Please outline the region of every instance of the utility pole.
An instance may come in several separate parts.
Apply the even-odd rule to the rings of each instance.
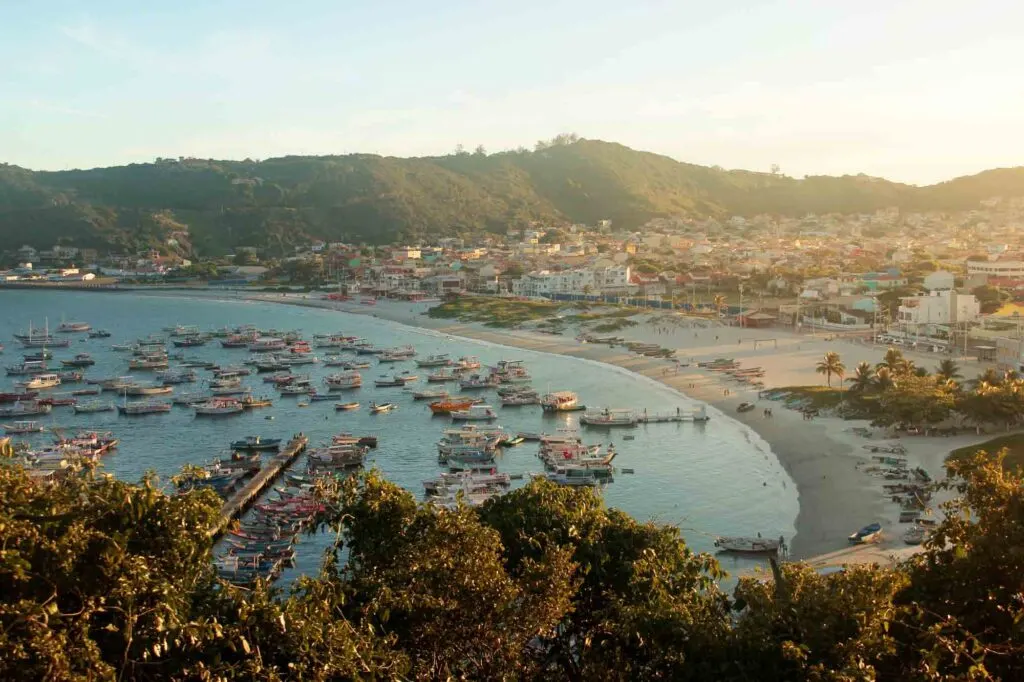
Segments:
[[[741,329],[744,325],[743,306],[743,286],[742,282],[738,284],[739,294],[739,320]]]

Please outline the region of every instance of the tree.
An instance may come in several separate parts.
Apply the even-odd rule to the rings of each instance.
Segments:
[[[475,148],[474,153],[475,156],[488,156],[484,145],[480,144]]]
[[[879,395],[879,409],[875,416],[873,423],[879,426],[903,425],[912,426],[921,426],[940,422],[948,418],[954,406],[954,397],[952,393],[929,377],[919,377],[912,374],[906,374],[897,378],[893,386]],[[883,367],[877,371],[888,370],[888,367]]]
[[[958,364],[953,359],[943,359],[936,368],[935,373],[937,377],[945,381],[955,381],[963,378]]]
[[[856,367],[853,376],[845,380],[850,383],[849,392],[856,394],[866,394],[875,384],[875,380],[874,371],[869,362],[860,362]]]
[[[829,388],[831,385],[831,379],[833,375],[842,380],[845,374],[845,367],[842,362],[838,353],[830,351],[825,354],[823,360],[818,363],[816,368],[816,372],[826,376]]]
[[[1009,293],[1002,291],[1000,288],[988,285],[981,285],[971,290],[971,292],[979,301],[981,312],[987,314],[997,311],[1004,303],[1010,299]]]
[[[892,372],[889,367],[882,365],[875,368],[875,384],[880,390],[884,391],[892,388],[895,384],[895,379]]]
[[[901,351],[894,347],[889,347],[884,356],[883,361],[877,364],[875,368],[880,368],[884,367],[890,371],[890,375],[897,376],[906,372],[908,368],[908,362]]]
[[[723,314],[727,304],[725,295],[720,294],[716,294],[713,298],[713,306],[720,316]]]

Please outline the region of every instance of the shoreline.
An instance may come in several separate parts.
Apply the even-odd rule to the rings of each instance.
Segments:
[[[726,377],[695,367],[695,362],[727,354],[748,365],[762,363],[766,370],[765,388],[822,383],[814,374],[814,363],[827,350],[842,351],[844,358],[856,351],[882,353],[879,349],[836,339],[818,339],[775,329],[759,330],[701,325],[674,330],[663,325],[660,314],[657,327],[648,323],[618,332],[623,337],[677,347],[677,357],[694,365],[673,370],[671,362],[632,354],[624,349],[579,342],[567,336],[555,336],[522,330],[504,330],[421,315],[431,304],[383,301],[372,307],[350,302],[329,301],[297,293],[290,294],[176,290],[131,292],[146,295],[189,298],[196,297],[220,301],[274,303],[364,315],[418,329],[515,348],[591,360],[654,380],[688,399],[705,402],[763,439],[795,485],[798,505],[794,535],[789,542],[790,558],[821,567],[853,563],[891,563],[920,549],[903,544],[900,537],[908,526],[896,524],[899,508],[885,497],[879,480],[859,470],[859,465],[870,463],[870,453],[861,447],[886,440],[880,436],[868,441],[852,433],[854,427],[866,427],[868,423],[821,416],[810,422],[781,404],[758,399],[758,389],[726,383]],[[934,479],[943,477],[945,457],[951,450],[983,442],[992,436],[971,434],[954,437],[901,438],[910,467],[923,467]],[[878,520],[889,533],[876,545],[849,546],[845,538],[858,528]],[[744,400],[757,404],[755,410],[738,414],[735,407]],[[749,340],[773,340],[772,349],[751,344]],[[762,408],[772,408],[773,416],[766,419]],[[930,506],[934,509],[941,500],[936,498]]]

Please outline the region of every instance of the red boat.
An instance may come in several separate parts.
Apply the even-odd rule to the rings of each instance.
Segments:
[[[37,397],[38,392],[32,391],[27,392],[15,393],[0,393],[0,403],[13,403],[15,402],[31,400]]]
[[[60,406],[72,406],[77,403],[77,399],[74,397],[46,397],[38,400],[39,404],[43,405]]]

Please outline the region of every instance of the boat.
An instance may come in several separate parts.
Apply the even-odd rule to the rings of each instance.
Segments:
[[[89,332],[91,329],[91,325],[84,322],[62,322],[58,327],[56,331],[59,333],[72,333]]]
[[[62,383],[74,383],[82,381],[85,378],[82,372],[74,370],[61,370],[56,372],[57,376],[60,378]]]
[[[123,391],[126,395],[133,396],[151,396],[171,394],[174,390],[172,386],[156,385],[152,385],[134,384],[129,386],[124,387]]]
[[[420,360],[416,360],[416,365],[423,368],[442,367],[452,366],[453,362],[448,354],[439,354],[437,355],[432,355]]]
[[[108,338],[111,336],[111,332],[103,329],[99,329],[90,331],[88,335],[91,338]]]
[[[638,425],[638,419],[633,410],[627,409],[613,409],[606,408],[602,409],[588,410],[580,417],[580,423],[590,426],[601,427],[632,427]]]
[[[715,540],[714,545],[722,551],[728,552],[750,554],[776,554],[784,545],[784,538],[780,537],[777,539],[763,538],[759,535],[755,537],[739,537],[721,536]]]
[[[110,402],[97,400],[82,402],[76,403],[73,407],[75,414],[87,414],[111,411],[115,409],[114,404]]]
[[[56,394],[43,398],[39,398],[38,401],[42,404],[50,405],[55,407],[60,406],[74,406],[77,402],[77,398],[66,393],[62,394]]]
[[[360,407],[360,403],[356,402],[350,402],[348,403],[335,403],[335,409],[339,411],[349,411],[358,409]]]
[[[220,340],[219,342],[222,348],[247,348],[254,339],[254,337],[247,335],[235,335]]]
[[[375,414],[389,412],[397,408],[397,404],[391,403],[382,403],[370,402],[370,410],[371,414]]]
[[[336,445],[356,445],[365,446],[371,448],[376,448],[378,444],[378,438],[375,436],[356,436],[350,433],[342,433],[332,437],[332,443]]]
[[[36,352],[23,354],[23,359],[26,361],[41,361],[53,359],[53,353],[45,348],[44,348]]]
[[[187,336],[183,338],[177,338],[172,340],[173,345],[176,347],[197,347],[205,345],[208,340],[206,337],[199,335]]]
[[[314,391],[313,386],[303,383],[298,384],[287,384],[279,387],[279,391],[282,396],[290,396],[307,395]]]
[[[308,395],[308,400],[312,402],[316,402],[331,401],[335,400],[335,396],[328,393],[316,393],[315,390]]]
[[[9,403],[13,403],[21,401],[25,401],[34,399],[38,396],[38,392],[32,391],[25,391],[21,392],[10,392],[0,393],[0,404]]]
[[[904,533],[902,538],[905,543],[909,545],[921,545],[928,536],[928,531],[923,525],[915,524]]]
[[[270,398],[262,397],[254,397],[250,395],[246,395],[241,398],[241,401],[243,408],[248,409],[268,407],[272,406],[273,402]]]
[[[346,469],[361,466],[369,449],[365,446],[353,445],[330,445],[325,447],[315,449],[310,452],[307,459],[309,471]]]
[[[446,368],[428,374],[427,379],[428,383],[438,383],[454,381],[460,378],[458,373]]]
[[[353,389],[361,387],[362,383],[362,378],[359,372],[349,370],[344,372],[328,375],[323,380],[330,391],[337,391]]]
[[[16,421],[10,424],[5,424],[1,425],[7,435],[13,435],[43,432],[44,428],[39,422],[33,421]]]
[[[101,394],[101,389],[94,387],[88,388],[78,389],[71,391],[71,395],[76,396],[93,396]]]
[[[578,405],[578,397],[576,393],[572,391],[558,391],[545,394],[541,399],[540,403],[544,412],[571,411]]]
[[[248,394],[251,392],[251,388],[241,385],[236,385],[230,386],[212,388],[210,393],[214,396],[243,396]]]
[[[43,404],[36,400],[31,400],[27,401],[19,401],[7,407],[0,408],[0,417],[16,417],[42,415],[50,413],[52,409],[52,405]]]
[[[102,391],[115,391],[120,392],[129,387],[135,385],[134,377],[130,376],[123,376],[121,377],[110,378],[97,380],[100,386]]]
[[[157,375],[157,379],[165,385],[174,385],[186,383],[191,383],[197,381],[197,375],[195,371],[191,369],[183,369],[179,370],[168,370]]]
[[[464,370],[464,371],[480,369],[482,365],[478,357],[474,356],[462,356],[455,362],[455,366],[460,370]]]
[[[495,388],[500,384],[500,380],[495,375],[482,376],[478,374],[473,375],[460,379],[460,387],[464,390]]]
[[[371,363],[364,361],[357,361],[347,361],[339,364],[338,366],[346,370],[354,370],[367,369],[371,367]]]
[[[496,419],[498,415],[490,405],[474,404],[463,410],[454,410],[449,413],[453,420],[464,421],[488,421]]]
[[[48,323],[44,328],[43,334],[34,330],[30,321],[28,334],[14,334],[14,337],[21,343],[24,348],[66,348],[70,346],[70,340],[66,338],[59,339],[50,334],[48,328]]]
[[[384,378],[375,380],[375,387],[395,387],[404,386],[409,383],[416,381],[419,376],[413,375],[404,374],[394,374],[390,379]]]
[[[171,403],[167,403],[159,401],[140,401],[131,403],[127,402],[117,406],[119,413],[128,416],[138,416],[150,414],[166,413],[171,411]]]
[[[16,387],[27,390],[37,390],[53,388],[61,385],[61,379],[57,374],[51,373],[39,374],[27,380],[15,383]]]
[[[849,542],[856,544],[863,544],[875,542],[881,538],[882,530],[881,524],[876,522],[868,525],[862,528],[848,537]]]
[[[169,332],[171,337],[192,337],[199,336],[201,333],[199,327],[194,325],[176,325],[176,326],[164,329],[164,331]]]
[[[197,403],[192,406],[196,416],[223,416],[241,414],[244,408],[239,400],[230,398],[213,398],[203,403]]]
[[[5,371],[8,376],[19,376],[39,374],[47,372],[47,367],[45,361],[41,360],[25,360],[19,364],[7,366]]]
[[[410,392],[414,400],[441,400],[449,398],[449,392],[446,390],[431,390],[414,391]]]
[[[230,446],[233,450],[246,451],[262,451],[279,450],[282,440],[281,438],[263,438],[258,435],[251,435],[243,438],[243,439],[231,442]]]
[[[741,413],[750,411],[754,409],[755,405],[749,402],[741,402],[737,407],[737,412]]]
[[[265,353],[267,352],[282,351],[287,349],[287,343],[283,338],[269,337],[261,337],[252,340],[248,347],[251,352],[258,352]]]
[[[521,391],[512,394],[501,396],[500,401],[502,406],[518,406],[535,405],[540,402],[540,397],[535,391]]]
[[[398,362],[409,359],[415,356],[417,351],[411,346],[406,346],[397,348],[383,350],[378,356],[378,363]]]
[[[66,367],[87,367],[95,364],[95,360],[87,353],[79,353],[70,360],[62,360],[61,364]]]
[[[169,367],[169,363],[166,357],[143,357],[141,358],[133,359],[129,361],[129,369],[136,370],[164,370]]]
[[[134,344],[126,343],[121,344],[111,344],[111,350],[119,352],[123,352],[132,351],[134,348]]]
[[[447,399],[430,403],[429,406],[433,414],[449,415],[453,411],[463,410],[467,409],[474,404],[474,400],[468,398],[464,399],[454,398]]]

